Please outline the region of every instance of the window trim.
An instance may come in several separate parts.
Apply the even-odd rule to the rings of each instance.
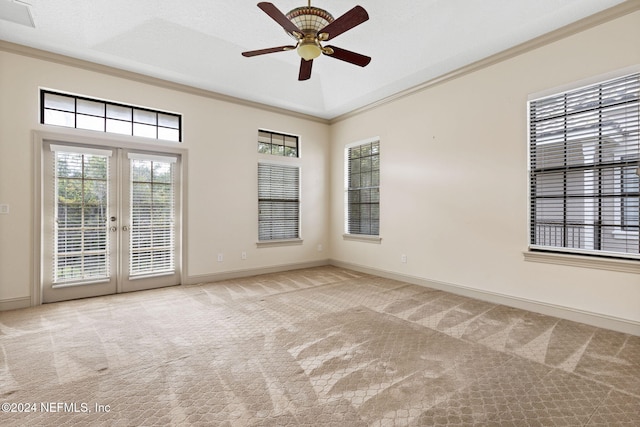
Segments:
[[[256,241],[256,247],[259,248],[277,247],[302,245],[304,241],[301,237],[296,239],[286,239],[268,240]]]
[[[640,263],[636,260],[592,255],[592,256],[577,253],[557,252],[543,250],[530,249],[523,251],[524,260],[530,262],[542,263],[569,266],[629,273],[640,274]]]
[[[380,146],[381,142],[381,138],[379,136],[375,136],[344,145],[344,149],[344,228],[343,239],[348,240],[372,243],[381,243],[382,240],[380,230],[380,218],[378,218],[378,234],[372,234],[350,233],[349,230],[349,162],[349,149],[356,147],[377,142]],[[380,213],[380,198],[378,201],[378,210]],[[378,182],[378,191],[380,191],[380,182]],[[377,156],[381,156],[379,152]]]
[[[369,243],[379,244],[382,242],[382,238],[380,236],[376,235],[372,235],[350,234],[345,234],[347,233],[343,234],[343,240],[354,241]]]
[[[530,105],[532,101],[580,89],[589,86],[600,84],[612,80],[634,74],[640,73],[640,65],[635,65],[618,70],[542,91],[530,94],[527,100],[527,179],[527,236],[528,244],[527,249],[523,251],[524,261],[609,270],[621,272],[640,273],[640,256],[638,257],[603,251],[590,253],[583,251],[573,251],[567,248],[561,248],[541,247],[531,244],[532,205],[531,200],[531,146]],[[633,233],[621,229],[613,232],[615,238],[619,235]]]

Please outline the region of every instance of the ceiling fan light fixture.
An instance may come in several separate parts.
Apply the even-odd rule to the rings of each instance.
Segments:
[[[298,55],[304,59],[304,60],[309,61],[318,57],[319,57],[323,50],[313,41],[304,41],[299,44],[297,49]]]

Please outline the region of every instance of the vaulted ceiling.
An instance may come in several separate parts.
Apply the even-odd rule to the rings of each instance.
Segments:
[[[249,58],[240,55],[244,51],[291,44],[292,40],[279,25],[256,6],[257,1],[203,0],[0,0],[0,39],[191,86],[225,95],[327,119],[331,119],[380,100],[620,4],[625,0],[363,0],[312,0],[312,6],[325,9],[337,18],[357,4],[365,8],[370,16],[369,20],[332,40],[330,44],[373,57],[371,64],[363,68],[322,56],[314,61],[312,78],[306,81],[297,81],[300,58],[294,50]],[[285,14],[291,9],[307,5],[307,0],[271,0]],[[29,12],[35,27],[29,26]]]

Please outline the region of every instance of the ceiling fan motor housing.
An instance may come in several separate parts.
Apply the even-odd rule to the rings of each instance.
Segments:
[[[326,10],[314,7],[299,7],[290,11],[286,16],[289,20],[293,22],[305,35],[310,33],[314,35],[320,30],[335,20],[333,16],[328,12]]]

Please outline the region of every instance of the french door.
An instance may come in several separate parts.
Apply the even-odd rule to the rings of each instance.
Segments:
[[[180,284],[179,241],[180,232],[178,216],[180,187],[178,183],[180,156],[175,154],[156,153],[111,147],[99,147],[50,142],[44,143],[43,197],[43,248],[42,252],[43,302],[50,302],[170,286]]]

